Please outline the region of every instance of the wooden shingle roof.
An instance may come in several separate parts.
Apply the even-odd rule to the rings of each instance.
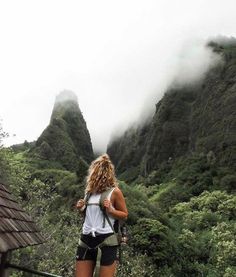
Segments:
[[[43,243],[45,240],[39,231],[35,224],[31,218],[20,206],[6,187],[7,186],[0,183],[0,253],[6,252],[9,250],[17,249],[19,248]]]

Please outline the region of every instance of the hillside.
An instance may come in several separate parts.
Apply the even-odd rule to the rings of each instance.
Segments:
[[[119,174],[128,175],[135,179],[138,175],[145,176],[161,167],[163,163],[173,163],[177,158],[190,155],[193,153],[202,153],[213,159],[219,165],[235,167],[236,163],[236,158],[235,154],[236,146],[236,39],[209,43],[208,47],[210,47],[222,57],[222,61],[209,71],[201,83],[187,86],[177,87],[173,85],[164,95],[162,99],[156,104],[156,110],[151,122],[137,129],[129,129],[120,137],[109,143],[107,151],[115,164]]]
[[[36,141],[36,146],[33,151],[39,155],[41,159],[58,162],[66,169],[71,170],[75,170],[77,167],[77,163],[80,157],[88,163],[91,162],[94,156],[91,141],[90,135],[81,111],[79,107],[77,97],[73,92],[67,91],[62,91],[56,98],[49,124]]]

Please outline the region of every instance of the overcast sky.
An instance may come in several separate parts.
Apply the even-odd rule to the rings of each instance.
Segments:
[[[203,75],[215,58],[211,52],[203,47],[209,37],[219,35],[236,36],[236,0],[182,0],[128,1],[99,0],[89,1],[52,0],[28,1],[0,1],[0,117],[3,121],[4,130],[13,135],[5,141],[6,145],[28,141],[36,140],[43,130],[48,125],[55,97],[61,90],[68,89],[76,93],[91,136],[94,149],[104,151],[112,133],[122,130],[129,124],[144,114],[153,111],[156,102],[160,99],[169,83],[177,76],[182,80],[188,81]]]

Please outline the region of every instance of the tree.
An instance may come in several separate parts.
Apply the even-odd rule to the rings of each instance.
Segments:
[[[135,226],[134,225],[132,236],[133,234],[133,245],[138,252],[142,253],[146,253],[153,260],[156,265],[163,265],[167,263],[168,259],[171,252],[171,247],[170,242],[168,236],[168,227],[163,225],[160,221],[153,219],[143,218],[139,220]]]

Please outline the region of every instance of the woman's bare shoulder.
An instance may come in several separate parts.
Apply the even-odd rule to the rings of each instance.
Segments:
[[[120,188],[118,187],[116,187],[113,192],[115,196],[119,197],[123,197],[123,194]]]

